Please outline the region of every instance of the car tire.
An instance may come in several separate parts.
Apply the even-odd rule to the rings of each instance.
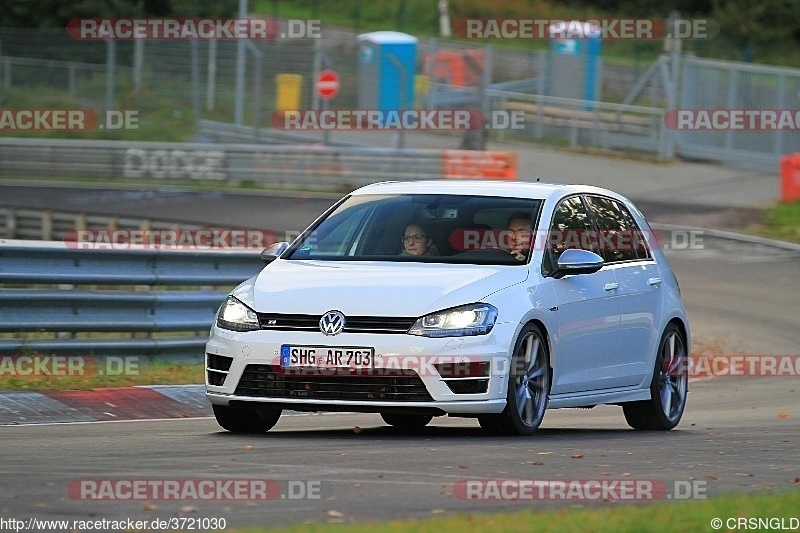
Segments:
[[[669,430],[677,426],[683,414],[688,393],[688,367],[686,343],[685,337],[681,331],[674,323],[669,323],[662,335],[655,361],[653,376],[650,384],[651,400],[632,402],[622,404],[623,410],[627,423],[633,428],[639,430]]]
[[[212,405],[214,415],[219,425],[223,428],[234,433],[264,433],[271,429],[277,422],[281,414],[281,409],[263,409],[241,408],[235,409],[228,406],[218,405]]]
[[[410,430],[423,428],[432,420],[433,416],[431,415],[421,415],[397,413],[380,413],[382,418],[386,424],[397,428]]]
[[[520,333],[514,347],[508,378],[507,405],[500,414],[484,415],[477,417],[481,426],[487,433],[494,435],[513,435],[524,436],[533,434],[542,422],[548,403],[551,379],[549,351],[547,342],[540,328],[531,323],[526,325]]]

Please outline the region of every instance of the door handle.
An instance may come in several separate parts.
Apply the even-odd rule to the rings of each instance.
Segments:
[[[662,282],[662,278],[658,277],[653,277],[648,279],[648,284],[655,287],[655,286],[659,286]]]
[[[615,282],[610,282],[612,283],[606,283],[604,286],[604,290],[607,291],[613,291],[619,288],[619,283]]]

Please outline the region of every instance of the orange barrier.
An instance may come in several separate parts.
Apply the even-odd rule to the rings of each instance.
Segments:
[[[437,52],[432,56],[427,53],[425,57],[426,73],[439,80],[443,80],[450,85],[457,86],[474,86],[479,84],[480,76],[485,64],[485,49],[456,50],[445,49]]]
[[[445,150],[443,156],[443,177],[451,179],[478,179],[513,180],[517,179],[517,154],[513,152],[495,151],[451,150]]]
[[[783,201],[793,201],[800,200],[800,153],[795,153],[781,157],[781,197]]]

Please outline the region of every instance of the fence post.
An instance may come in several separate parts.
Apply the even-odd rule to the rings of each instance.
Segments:
[[[488,43],[485,47],[484,69],[480,81],[481,101],[480,105],[485,121],[489,121],[490,107],[489,96],[488,91],[493,79],[493,47]],[[480,150],[485,150],[488,138],[488,134],[486,129],[482,127],[478,130],[480,133]]]
[[[736,101],[738,93],[737,88],[738,72],[735,68],[731,68],[729,72],[730,72],[728,92],[728,110],[734,109],[736,105]],[[728,129],[725,136],[725,148],[728,153],[733,152],[733,136],[734,130]]]
[[[144,57],[144,41],[140,39],[136,39],[134,42],[134,54],[133,77],[133,92],[137,102],[141,92],[142,72]],[[194,40],[190,41],[194,43]]]
[[[52,213],[48,211],[49,212],[43,212],[41,216],[41,235],[42,240],[48,241],[52,240],[53,221],[52,217]]]
[[[11,58],[4,58],[4,77],[3,81],[5,90],[10,90],[11,86],[11,78],[12,74],[11,69]]]
[[[538,69],[539,73],[538,80],[536,108],[534,130],[534,138],[538,140],[542,139],[544,134],[544,118],[543,99],[546,89],[546,77],[548,57],[546,51],[542,50],[538,54]]]
[[[217,43],[216,39],[209,39],[209,50],[207,72],[206,111],[213,111],[215,106],[215,92],[216,72],[217,50]]]
[[[424,63],[425,67],[425,73],[428,77],[429,81],[429,86],[428,93],[426,96],[428,101],[423,105],[423,108],[436,109],[436,95],[438,91],[438,81],[435,74],[436,70],[436,57],[438,49],[438,40],[434,38],[429,39],[428,61]]]
[[[85,212],[80,214],[76,215],[74,223],[74,229],[77,231],[84,231],[87,229],[86,216]]]
[[[244,90],[245,76],[245,40],[240,38],[237,42],[236,77],[235,98],[235,110],[234,123],[238,126],[243,125],[245,88]],[[239,19],[243,19],[247,18],[247,0],[239,0],[239,4],[238,15]]]
[[[106,39],[107,53],[106,78],[106,110],[110,111],[115,109],[114,101],[115,85],[115,62],[116,42],[112,39]]]
[[[76,71],[76,66],[74,62],[70,62],[68,68],[68,94],[70,98],[75,98]]]
[[[320,107],[320,98],[317,93],[316,88],[316,81],[321,71],[322,55],[322,39],[315,39],[313,47],[314,54],[313,55],[312,81],[309,85],[311,89],[312,103],[311,109],[317,111]]]
[[[6,237],[10,239],[16,239],[16,234],[17,222],[15,209],[9,209],[6,216]]]
[[[673,109],[677,109],[679,105],[679,88],[681,85],[680,81],[681,55],[679,51],[673,50],[670,54],[670,64],[671,70],[670,74],[671,80],[665,80],[665,88],[667,99],[667,110]],[[667,142],[664,151],[664,155],[665,159],[670,159],[674,157],[676,152],[676,146],[675,137],[677,133],[668,132],[665,136]],[[665,129],[666,127],[662,119],[660,128]]]
[[[191,70],[192,90],[192,100],[194,117],[195,131],[199,131],[199,123],[201,119],[201,99],[200,94],[201,90],[200,83],[200,76],[199,45],[196,39],[190,39]]]
[[[786,76],[784,72],[779,75],[778,93],[777,104],[777,109],[783,109],[785,104],[784,94],[786,87]],[[774,152],[776,156],[781,156],[783,153],[783,128],[778,128],[775,143],[775,148]]]
[[[253,98],[254,104],[254,142],[258,143],[260,139],[260,131],[262,107],[262,63],[263,55],[257,46],[248,40],[247,44],[248,49],[253,53],[253,59],[255,64],[254,75],[254,94]]]

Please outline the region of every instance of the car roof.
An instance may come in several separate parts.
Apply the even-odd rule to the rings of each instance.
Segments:
[[[410,181],[393,181],[383,182],[367,185],[352,192],[353,195],[390,194],[447,194],[546,199],[553,197],[561,197],[577,193],[606,195],[626,200],[622,196],[609,190],[593,186],[527,181],[459,180],[442,179],[438,180]]]

